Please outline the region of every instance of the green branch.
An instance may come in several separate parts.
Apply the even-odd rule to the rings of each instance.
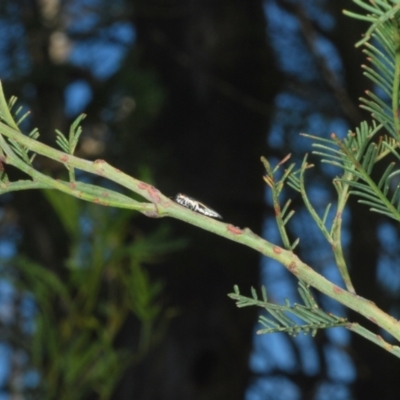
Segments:
[[[25,136],[0,121],[0,133],[10,139],[14,140],[34,152],[46,156],[71,168],[77,168],[106,178],[146,198],[150,203],[137,202],[122,195],[86,184],[75,182],[60,182],[37,171],[32,167],[21,160],[9,147],[4,138],[0,136],[0,144],[5,154],[3,162],[14,165],[33,177],[32,187],[40,187],[47,186],[82,199],[106,206],[113,204],[123,207],[136,209],[148,216],[155,217],[161,217],[168,216],[173,217],[251,248],[264,255],[279,262],[300,280],[367,318],[399,340],[400,340],[400,323],[381,310],[373,303],[341,288],[329,281],[299,259],[291,250],[287,250],[267,241],[255,234],[247,228],[244,229],[206,217],[181,206],[162,194],[154,187],[129,176],[101,160],[90,162],[54,149]],[[29,186],[24,180],[20,185],[20,189]]]
[[[21,133],[18,126],[25,115],[15,122],[10,111],[15,102],[15,97],[7,105],[0,84],[0,193],[31,189],[55,189],[75,197],[97,204],[136,210],[149,217],[173,217],[251,248],[263,255],[279,262],[300,281],[300,293],[305,305],[273,305],[266,300],[266,293],[263,300],[247,298],[236,290],[232,295],[241,306],[256,305],[264,307],[272,317],[261,320],[268,332],[281,330],[294,334],[307,331],[314,333],[319,328],[342,325],[399,357],[399,348],[386,343],[381,337],[356,324],[352,324],[340,317],[333,316],[319,309],[308,290],[308,285],[368,319],[400,341],[400,322],[377,307],[374,303],[355,294],[348,271],[341,244],[342,214],[350,194],[361,196],[364,203],[372,204],[374,210],[400,220],[400,189],[396,190],[390,201],[387,197],[392,178],[400,173],[392,164],[388,166],[378,184],[371,179],[371,172],[375,163],[382,160],[390,153],[397,155],[400,123],[398,119],[400,71],[400,37],[396,20],[400,6],[379,0],[367,4],[362,0],[355,0],[369,15],[347,14],[371,23],[363,42],[374,36],[384,50],[368,44],[367,51],[376,70],[366,66],[366,76],[391,96],[392,104],[388,105],[373,93],[368,92],[368,99],[362,99],[364,109],[371,111],[373,120],[371,127],[364,123],[354,133],[350,132],[346,139],[342,141],[333,136],[329,139],[312,138],[320,141],[316,145],[323,160],[343,169],[343,175],[333,181],[338,194],[338,203],[332,226],[327,228],[327,221],[330,205],[326,207],[323,215],[319,216],[308,197],[305,182],[305,170],[310,167],[305,158],[299,171],[293,172],[294,164],[289,166],[280,177],[275,178],[279,168],[287,159],[283,160],[273,169],[267,160],[262,159],[268,174],[263,178],[271,188],[276,218],[284,249],[256,235],[247,228],[242,228],[218,221],[177,204],[154,187],[124,173],[102,160],[88,161],[73,155],[81,131],[79,124],[83,116],[72,124],[68,138],[58,131],[57,142],[63,151],[57,150],[37,141],[38,133],[35,129],[27,136]],[[329,281],[297,257],[293,251],[299,240],[291,244],[285,227],[295,211],[289,210],[290,199],[281,207],[280,196],[286,182],[300,192],[307,209],[332,247],[335,259],[346,286],[347,291]],[[75,180],[75,168],[107,179],[140,196],[147,201],[140,202],[118,192]],[[35,169],[32,161],[36,154],[46,157],[64,165],[69,173],[69,181],[57,180]],[[27,174],[32,179],[9,182],[2,164],[12,165]],[[376,144],[370,141],[383,126],[391,136],[385,135]],[[305,321],[301,327],[284,314],[291,313]]]

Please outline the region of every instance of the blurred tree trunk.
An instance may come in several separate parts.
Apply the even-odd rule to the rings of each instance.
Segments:
[[[272,102],[278,88],[279,79],[266,38],[266,26],[262,0],[216,1],[172,1],[167,12],[153,3],[134,1],[138,51],[141,66],[155,70],[161,77],[167,93],[166,105],[161,116],[148,134],[155,146],[168,154],[156,177],[156,185],[171,195],[181,192],[205,202],[222,214],[227,222],[261,233],[264,205],[261,156],[267,152],[265,144]],[[256,310],[238,311],[226,295],[239,282],[245,289],[259,284],[259,255],[243,247],[174,221],[173,226],[178,235],[188,237],[190,244],[186,252],[175,257],[154,273],[164,278],[171,304],[177,306],[178,316],[173,319],[165,340],[148,360],[125,377],[114,399],[132,399],[131,387],[135,388],[133,398],[148,399],[242,399],[249,380],[249,361]],[[122,342],[128,341],[129,332],[128,328]]]

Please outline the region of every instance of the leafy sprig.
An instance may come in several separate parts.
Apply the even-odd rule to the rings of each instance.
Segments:
[[[281,166],[285,164],[289,160],[291,155],[289,154],[283,159],[273,168],[269,162],[265,157],[261,157],[261,160],[266,170],[266,175],[264,176],[264,180],[271,189],[273,205],[275,213],[275,216],[280,234],[285,248],[289,250],[294,250],[298,244],[300,239],[298,238],[291,244],[286,229],[286,225],[293,216],[295,211],[290,209],[291,199],[288,199],[285,203],[283,207],[281,207],[280,200],[280,196],[288,178],[291,176],[295,163],[291,164],[283,173],[279,178],[277,178],[278,172]]]
[[[286,297],[284,305],[274,304],[268,301],[266,288],[262,285],[261,292],[261,300],[255,289],[251,288],[251,297],[241,295],[237,285],[234,286],[234,292],[227,295],[236,301],[236,305],[240,308],[250,306],[257,306],[265,309],[270,316],[261,315],[258,322],[265,327],[257,331],[257,334],[262,334],[278,332],[285,332],[292,336],[296,336],[300,333],[315,335],[319,329],[324,329],[333,327],[344,326],[348,323],[347,319],[333,315],[324,311],[319,307],[311,293],[308,285],[300,280],[298,291],[305,305],[295,303],[292,306]],[[299,320],[304,323],[298,323]],[[292,318],[287,315],[293,316]]]
[[[25,119],[29,116],[30,112],[28,111],[20,115],[23,110],[22,106],[18,107],[14,112],[13,110],[15,107],[18,99],[14,96],[12,96],[7,104],[4,97],[0,100],[1,111],[0,112],[0,120],[2,120],[19,131],[19,127]],[[36,155],[36,152],[31,152],[33,154],[30,154],[30,149],[28,147],[23,145],[16,140],[10,139],[10,145],[17,155],[18,154],[25,163],[31,165]],[[34,128],[28,135],[29,138],[35,140],[39,137],[39,133],[37,128]],[[3,182],[5,177],[8,183],[8,177],[6,178],[5,172],[3,175],[4,177]]]
[[[82,129],[81,124],[86,115],[82,114],[76,118],[76,119],[71,125],[68,140],[62,132],[57,129],[56,132],[56,142],[59,146],[65,153],[73,155],[75,151],[77,145],[79,141],[80,136],[82,133]],[[75,182],[75,174],[74,169],[67,165],[65,165],[69,172],[69,177],[71,182]]]
[[[364,37],[357,45],[365,45],[364,53],[368,56],[369,65],[363,65],[364,74],[375,86],[378,91],[366,91],[367,97],[360,99],[362,108],[371,113],[371,122],[362,122],[359,127],[352,131],[342,140],[333,133],[330,138],[323,138],[306,134],[302,135],[313,140],[314,154],[320,157],[323,163],[328,163],[342,170],[342,174],[334,179],[333,183],[338,196],[334,219],[328,227],[328,216],[331,210],[331,204],[327,205],[322,215],[318,214],[308,196],[305,183],[305,171],[312,166],[307,162],[308,156],[306,155],[299,169],[295,170],[292,164],[281,180],[275,183],[273,176],[280,164],[273,170],[267,160],[262,160],[268,172],[265,180],[271,189],[278,228],[285,247],[290,250],[294,249],[287,240],[286,225],[294,212],[290,212],[286,218],[280,208],[278,198],[286,184],[299,192],[308,211],[331,246],[339,270],[348,290],[355,293],[344,256],[341,241],[341,233],[342,215],[350,195],[358,197],[358,201],[369,206],[371,211],[379,213],[400,222],[400,185],[397,181],[400,171],[395,162],[388,162],[376,181],[372,177],[377,163],[382,163],[390,154],[400,161],[399,147],[400,133],[399,105],[400,85],[400,14],[400,3],[391,1],[379,0],[368,3],[363,0],[353,0],[369,14],[363,15],[345,11],[347,15],[370,22],[371,24]],[[282,210],[286,212],[291,201],[288,201]],[[380,89],[387,99],[378,95]],[[280,315],[280,321],[287,321]],[[242,304],[251,305],[250,301]]]
[[[371,37],[376,30],[383,25],[396,17],[400,9],[400,4],[394,1],[380,0],[376,0],[367,3],[365,0],[353,0],[353,2],[363,9],[369,13],[367,14],[362,14],[351,12],[347,10],[344,10],[344,14],[350,17],[372,23],[365,34],[363,39],[356,43],[356,48],[364,44],[371,39]]]

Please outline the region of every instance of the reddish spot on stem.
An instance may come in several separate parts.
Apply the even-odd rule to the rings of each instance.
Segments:
[[[74,182],[70,182],[70,184],[69,185],[71,189],[75,189],[76,187],[76,183]]]
[[[230,224],[228,225],[227,226],[227,230],[234,235],[240,235],[244,232],[241,229]]]
[[[150,185],[148,191],[149,194],[154,201],[155,202],[157,203],[160,202],[160,195],[159,197],[160,192],[157,189]]]
[[[160,198],[160,192],[155,188],[151,185],[147,184],[143,182],[140,182],[138,185],[139,188],[148,192],[149,195],[154,203],[159,203],[161,199]]]
[[[282,249],[280,247],[276,246],[274,246],[273,249],[274,253],[278,254],[282,253]]]
[[[289,271],[293,273],[294,274],[296,274],[297,270],[297,267],[295,262],[292,262],[288,267]]]
[[[341,288],[335,285],[333,288],[333,291],[337,294],[341,294],[343,291]]]
[[[100,204],[100,200],[97,198],[96,197],[93,201],[94,203],[99,204]]]
[[[60,157],[60,161],[63,162],[67,162],[69,159],[70,158],[66,155],[64,155]]]
[[[109,193],[105,192],[102,192],[102,196],[105,197],[109,197]]]
[[[375,324],[376,324],[376,319],[372,317],[369,317],[368,319]]]

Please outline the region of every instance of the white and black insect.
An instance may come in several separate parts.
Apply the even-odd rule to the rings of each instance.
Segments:
[[[180,193],[176,195],[175,200],[176,202],[189,209],[209,217],[222,219],[222,216],[220,214],[206,206],[200,202],[189,197],[183,194],[180,194]]]

